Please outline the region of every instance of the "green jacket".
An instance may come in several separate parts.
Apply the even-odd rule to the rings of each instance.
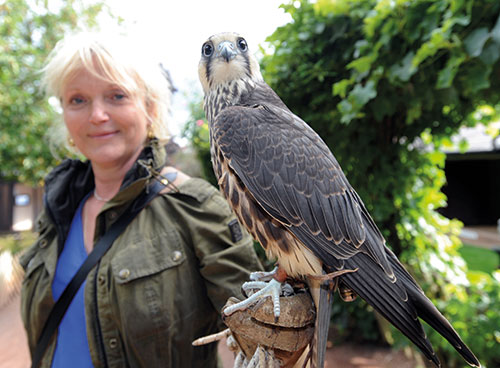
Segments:
[[[85,290],[85,309],[88,341],[94,367],[217,367],[216,343],[195,348],[190,344],[196,338],[219,331],[223,326],[220,319],[220,310],[230,295],[241,297],[240,288],[250,271],[262,269],[253,248],[251,238],[238,224],[228,205],[215,188],[201,179],[190,179],[179,186],[178,191],[159,195],[142,211],[116,240],[108,252],[88,275]],[[37,222],[36,229],[39,233],[38,241],[22,256],[21,263],[26,271],[22,292],[22,314],[32,354],[47,317],[54,303],[51,288],[58,255],[61,251],[75,211],[83,196],[93,189],[93,174],[89,163],[67,159],[46,178],[44,210]],[[96,242],[144,187],[151,177],[151,167],[159,170],[163,164],[163,151],[148,145],[125,178],[120,192],[104,206],[96,221]],[[41,367],[50,367],[55,345],[54,338],[44,357]]]

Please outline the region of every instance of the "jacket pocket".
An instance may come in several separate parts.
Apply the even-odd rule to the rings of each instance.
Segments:
[[[116,253],[110,261],[112,282],[110,286],[111,310],[112,317],[118,321],[120,337],[127,347],[127,358],[132,366],[148,366],[152,367],[161,366],[170,361],[171,346],[171,330],[175,319],[172,314],[176,297],[174,288],[187,262],[187,256],[180,243],[180,236],[177,231],[172,229],[150,238],[145,238],[128,241],[125,247]]]
[[[175,267],[183,263],[186,257],[180,243],[179,234],[173,229],[152,238],[144,238],[132,240],[126,247],[118,252],[111,261],[111,266],[114,279],[117,284],[125,284],[137,279],[150,276],[170,268]]]

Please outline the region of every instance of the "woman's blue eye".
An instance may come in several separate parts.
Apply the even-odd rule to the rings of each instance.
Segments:
[[[113,92],[111,96],[113,100],[118,101],[120,101],[126,98],[128,96],[125,93],[121,92]]]
[[[80,104],[84,102],[84,100],[83,99],[78,97],[75,97],[71,99],[70,102],[70,103],[75,104]]]

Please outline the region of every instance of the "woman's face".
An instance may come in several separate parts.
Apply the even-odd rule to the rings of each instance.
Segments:
[[[139,155],[147,136],[148,125],[143,102],[127,94],[123,88],[98,78],[85,69],[81,69],[68,82],[63,90],[62,101],[64,120],[70,135],[79,151],[92,162],[93,166],[97,165],[103,168],[117,167],[133,163]]]

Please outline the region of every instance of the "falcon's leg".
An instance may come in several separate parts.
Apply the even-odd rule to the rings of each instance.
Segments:
[[[310,275],[307,277],[310,291],[316,306],[315,333],[313,337],[312,346],[309,352],[309,360],[312,367],[324,367],[325,355],[328,335],[333,293],[336,289],[339,281],[338,277],[346,273],[355,272],[358,270],[343,270],[321,275]]]
[[[310,285],[311,287],[314,282],[318,287],[317,291],[318,293],[318,300],[315,300],[316,308],[315,333],[314,334],[311,348],[309,352],[311,367],[323,367],[324,363],[330,322],[330,317],[332,305],[332,295],[335,281],[330,280],[327,282],[318,280],[312,281]],[[316,284],[319,281],[319,285]]]

